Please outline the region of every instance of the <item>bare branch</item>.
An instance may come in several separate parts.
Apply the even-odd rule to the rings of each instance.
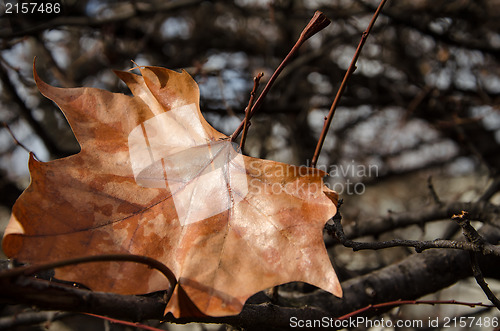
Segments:
[[[245,116],[243,129],[239,147],[240,151],[243,153],[244,146],[248,129],[251,123],[250,122],[250,111],[251,111],[255,96],[257,90],[259,85],[260,79],[263,77],[264,73],[259,73],[258,75],[254,77],[254,84],[252,90],[250,94],[250,98],[247,106],[245,110]]]
[[[272,75],[250,111],[248,116],[248,120],[258,111],[265,97],[271,88],[273,84],[281,72],[287,65],[295,55],[299,49],[309,38],[329,25],[330,21],[323,13],[317,11],[311,19],[307,26],[303,30],[300,36],[295,44],[286,56]],[[236,130],[235,130],[231,136],[231,141],[234,141],[243,129],[244,123],[243,121]]]
[[[473,252],[469,252],[473,274],[473,275],[476,280],[476,281],[488,298],[500,311],[500,301],[494,294],[489,287],[484,278],[483,274],[479,265],[478,260],[477,253]]]
[[[404,212],[400,213],[390,213],[386,216],[365,220],[351,224],[347,224],[344,228],[345,236],[351,239],[371,235],[375,236],[392,230],[409,226],[423,224],[431,221],[442,220],[451,218],[454,214],[458,214],[463,210],[467,210],[472,218],[480,220],[486,223],[493,222],[497,218],[500,211],[500,207],[487,202],[453,202],[447,203],[441,206],[435,205],[415,211]]]
[[[475,244],[479,246],[485,246],[489,245],[485,239],[480,235],[470,223],[469,219],[467,217],[468,213],[464,211],[460,215],[456,215],[452,218],[458,223],[458,225],[462,228],[464,236],[466,237],[467,241]],[[500,302],[498,299],[490,289],[483,276],[480,266],[479,266],[477,253],[470,251],[469,253],[473,275],[476,281],[491,302],[500,310]]]
[[[495,255],[500,257],[500,247],[484,242],[473,241],[469,242],[437,239],[432,241],[424,241],[400,239],[396,239],[380,242],[358,242],[348,239],[344,233],[341,223],[341,216],[338,211],[337,214],[332,218],[333,224],[328,223],[325,227],[328,233],[333,236],[336,236],[343,245],[351,248],[355,251],[362,250],[376,250],[394,247],[413,247],[419,253],[425,250],[433,248],[445,248],[458,249],[473,252],[478,252],[484,255]]]
[[[139,263],[144,264],[161,272],[170,282],[170,287],[165,296],[165,303],[169,300],[177,283],[177,280],[175,276],[169,268],[159,261],[146,256],[130,254],[108,254],[106,255],[98,255],[88,256],[65,260],[44,264],[20,267],[3,271],[0,272],[0,279],[5,278],[14,278],[20,276],[20,275],[27,276],[43,271],[66,266],[77,264],[93,262],[116,261],[122,261]]]
[[[413,254],[403,260],[373,272],[342,282],[344,294],[343,299],[335,298],[323,291],[319,291],[296,297],[293,302],[297,304],[313,306],[333,312],[338,316],[346,314],[366,306],[373,304],[395,300],[412,300],[427,294],[435,292],[471,275],[471,271],[468,261],[468,253],[460,250],[435,249],[423,252],[419,254]],[[498,274],[498,268],[496,268],[497,257],[481,258],[480,263],[483,270],[490,274]],[[486,224],[481,231],[486,239],[490,242],[496,242],[500,237],[500,231]]]
[[[40,312],[32,312],[20,313],[12,316],[4,317],[0,318],[0,329],[3,330],[10,329],[21,326],[26,325],[31,325],[40,323],[45,322],[50,322],[61,319],[68,316],[73,315],[73,313],[62,312],[58,311],[42,311]]]
[[[8,132],[14,141],[15,145],[19,146],[20,147],[25,150],[28,154],[31,153],[38,159],[35,154],[30,150],[23,144],[18,140],[12,131],[9,125],[5,122],[0,122],[0,123]]]
[[[262,326],[288,328],[292,316],[301,319],[338,317],[369,305],[396,300],[412,300],[451,285],[459,280],[471,276],[471,270],[467,263],[468,254],[460,250],[447,250],[439,249],[411,255],[400,262],[362,276],[354,278],[342,283],[344,297],[340,299],[320,290],[308,294],[294,295],[293,299],[279,298],[279,304],[289,307],[283,307],[264,302],[252,304],[247,303],[241,313],[235,316],[174,319],[171,315],[166,316],[166,320],[177,323],[204,322],[217,323],[225,323],[240,327],[257,328]],[[44,309],[63,309],[69,311],[82,311],[121,319],[137,321],[148,319],[161,319],[165,305],[162,299],[156,296],[125,296],[109,293],[91,292],[66,286],[53,282],[21,276],[15,279],[0,279],[0,286],[4,289],[0,294],[0,299],[4,302],[27,303],[40,306]],[[500,231],[486,224],[481,231],[484,238],[489,242],[494,242],[500,239]],[[480,260],[481,268],[492,274],[498,273],[495,263],[489,260]],[[300,307],[309,306],[308,308],[291,308],[296,305]],[[366,314],[376,314],[372,311]]]

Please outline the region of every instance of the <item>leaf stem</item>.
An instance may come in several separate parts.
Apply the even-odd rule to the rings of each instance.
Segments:
[[[375,22],[387,0],[381,0],[381,1],[370,22],[367,28],[363,33],[352,60],[340,86],[336,96],[332,104],[328,115],[325,120],[324,125],[313,156],[311,163],[311,167],[315,168],[325,139],[332,120],[341,97],[346,87],[347,82],[350,77],[356,69],[356,63],[358,59],[365,42]]]
[[[312,36],[323,29],[330,24],[330,20],[320,11],[316,11],[314,15],[302,32],[298,40],[284,59],[275,71],[269,80],[255,103],[252,107],[248,115],[245,119],[247,121],[251,119],[251,118],[260,107],[263,101],[276,79],[297,52],[301,45]],[[245,126],[245,121],[242,121],[238,127],[231,136],[230,142],[234,142]]]

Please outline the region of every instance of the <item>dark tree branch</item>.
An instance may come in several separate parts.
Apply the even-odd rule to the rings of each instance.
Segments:
[[[136,6],[132,7],[128,10],[110,17],[100,18],[95,18],[84,16],[74,17],[76,16],[61,16],[46,22],[20,30],[0,32],[0,38],[4,38],[6,39],[36,34],[45,30],[57,28],[61,26],[78,26],[91,27],[96,28],[108,24],[126,21],[136,17],[142,17],[158,13],[171,11],[196,5],[202,2],[202,0],[178,0],[176,1],[162,2],[157,5],[152,6],[140,7]]]
[[[469,212],[463,211],[458,215],[453,215],[452,219],[456,221],[458,225],[462,228],[464,235],[468,241],[477,245],[477,246],[486,245],[487,243],[485,240],[470,223],[468,218]]]
[[[400,299],[405,300],[415,299],[424,295],[435,292],[471,275],[471,271],[468,261],[468,253],[460,250],[438,249],[411,255],[400,262],[362,276],[354,278],[342,283],[344,297],[340,299],[334,297],[325,292],[321,291],[297,297],[295,303],[300,304],[310,305],[333,312],[337,315],[342,315],[368,305]],[[493,257],[485,258],[480,259],[481,267],[489,274],[498,274],[498,259]],[[490,242],[496,242],[500,237],[500,231],[490,226],[486,225],[483,232],[486,239]]]
[[[498,57],[500,54],[500,49],[480,41],[471,39],[465,39],[459,40],[451,35],[443,33],[438,33],[434,31],[427,25],[419,21],[415,21],[413,17],[418,17],[418,15],[408,16],[399,15],[391,10],[384,11],[384,16],[389,17],[394,22],[402,26],[408,27],[420,32],[444,43],[458,47],[473,50],[477,50]],[[356,0],[369,10],[374,10],[376,7],[361,0]]]
[[[455,202],[447,203],[441,206],[436,205],[416,211],[397,213],[390,213],[386,216],[373,219],[365,220],[344,226],[344,230],[346,237],[351,239],[371,235],[376,236],[392,230],[409,226],[423,224],[431,221],[442,220],[451,218],[454,214],[458,214],[463,210],[467,210],[471,218],[477,219],[487,223],[492,223],[496,220],[500,211],[500,207],[487,202]]]
[[[463,211],[460,215],[455,215],[453,218],[463,230],[463,233],[467,241],[475,244],[479,246],[485,246],[490,245],[476,230],[470,223],[469,219],[467,217],[469,214]],[[473,251],[469,251],[469,255],[474,278],[483,291],[491,302],[500,310],[500,302],[498,299],[490,289],[483,276],[480,266],[479,266],[477,253]]]
[[[491,290],[485,280],[482,272],[478,262],[478,258],[477,253],[471,251],[469,253],[473,275],[476,281],[491,302],[500,310],[500,301]]]
[[[148,319],[160,319],[164,311],[165,305],[162,297],[150,296],[152,297],[126,296],[109,293],[93,292],[87,290],[75,288],[49,281],[30,277],[21,276],[14,279],[6,278],[0,278],[0,301],[4,303],[22,303],[30,305],[35,305],[43,309],[72,311],[75,312],[86,312],[111,316],[116,318],[137,321]]]
[[[343,230],[341,223],[341,217],[339,212],[332,218],[333,223],[328,223],[325,227],[329,234],[336,237],[345,247],[349,247],[353,249],[353,251],[364,250],[376,250],[394,247],[413,247],[417,253],[433,248],[446,248],[463,250],[471,252],[478,252],[484,255],[494,255],[500,257],[500,247],[484,242],[474,229],[469,225],[470,229],[468,228],[467,234],[472,233],[476,235],[467,235],[467,237],[470,242],[437,239],[432,241],[426,241],[399,239],[395,239],[381,242],[359,242],[353,241],[347,238]]]
[[[21,326],[26,325],[32,325],[45,322],[50,322],[64,318],[73,314],[71,313],[56,311],[42,311],[40,312],[34,312],[20,313],[12,316],[4,317],[0,318],[0,330],[4,330],[11,329]]]
[[[495,177],[492,182],[481,196],[479,199],[479,201],[487,201],[494,195],[498,192],[500,191],[500,177]]]
[[[340,299],[320,290],[310,294],[299,295],[294,300],[281,298],[281,303],[287,306],[296,305],[301,307],[305,304],[312,307],[306,308],[279,307],[268,303],[246,305],[240,315],[224,317],[209,317],[193,319],[175,319],[168,315],[165,320],[179,323],[200,322],[225,323],[240,327],[256,329],[265,325],[276,328],[288,328],[292,316],[302,319],[306,319],[341,316],[371,304],[381,303],[399,299],[412,300],[451,285],[457,281],[471,275],[471,270],[467,263],[468,254],[460,250],[439,249],[411,255],[402,261],[371,273],[343,282],[344,297]],[[110,316],[116,318],[138,321],[146,319],[161,319],[165,305],[162,298],[154,296],[125,296],[108,293],[93,292],[61,285],[53,282],[21,276],[16,278],[0,278],[0,298],[2,302],[35,304],[44,309],[61,309],[69,311],[78,311]],[[483,238],[489,242],[497,242],[500,238],[500,231],[486,224],[481,231]],[[498,274],[498,264],[493,260],[480,258],[481,268],[491,274]]]
[[[399,299],[412,300],[451,285],[461,279],[470,276],[470,269],[466,252],[455,250],[434,250],[412,255],[398,263],[342,283],[344,297],[339,299],[326,292],[318,290],[313,293],[301,295],[282,303],[287,305],[310,306],[306,308],[276,306],[270,303],[246,304],[242,312],[235,316],[174,319],[170,314],[164,320],[177,323],[201,322],[210,323],[224,323],[253,330],[261,328],[289,329],[291,316],[300,319],[317,319],[338,317],[371,304],[381,303]],[[35,305],[43,309],[58,309],[98,314],[126,320],[139,321],[147,319],[162,319],[165,305],[161,297],[153,296],[126,296],[109,293],[93,292],[61,285],[57,283],[23,276],[13,280],[1,279],[0,301],[5,302]],[[491,273],[495,273],[499,270],[492,270],[493,264],[485,262],[483,268]],[[488,240],[500,238],[498,231],[491,231]],[[371,311],[366,314],[375,314]]]

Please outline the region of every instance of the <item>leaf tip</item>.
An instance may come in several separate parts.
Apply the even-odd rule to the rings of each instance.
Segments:
[[[326,187],[325,186],[323,193],[336,205],[334,206],[338,206],[338,204],[339,196],[337,192],[330,189]]]
[[[20,235],[24,234],[25,230],[22,224],[17,218],[14,213],[12,213],[7,226],[4,232],[2,244],[2,248],[6,256],[10,258],[14,258],[18,253],[21,249],[23,244]]]

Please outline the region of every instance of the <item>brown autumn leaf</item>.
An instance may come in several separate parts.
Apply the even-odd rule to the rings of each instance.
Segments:
[[[180,73],[157,67],[143,67],[141,71],[142,76],[126,72],[115,72],[129,87],[134,97],[93,88],[56,88],[45,83],[35,74],[36,83],[42,94],[53,101],[62,109],[81,147],[79,154],[48,162],[41,162],[30,156],[31,183],[15,204],[3,242],[3,250],[9,257],[35,264],[83,256],[120,253],[143,255],[159,260],[171,269],[179,281],[165,311],[180,317],[202,314],[217,316],[238,314],[249,296],[266,288],[293,281],[307,282],[341,297],[342,291],[325,249],[322,232],[324,224],[336,211],[337,194],[323,185],[323,171],[244,156],[235,151],[226,136],[210,126],[199,112],[199,87],[186,72]],[[57,269],[56,278],[82,283],[93,290],[129,294],[141,294],[168,289],[168,280],[157,271],[139,264],[116,261],[85,264]]]

